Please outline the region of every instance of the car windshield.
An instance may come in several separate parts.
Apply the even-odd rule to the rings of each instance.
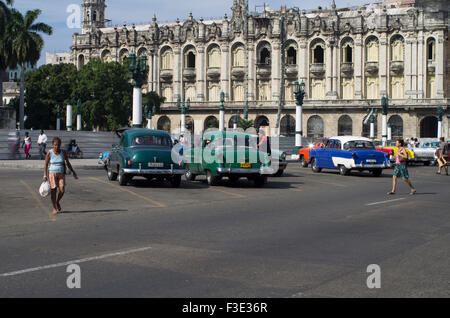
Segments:
[[[144,136],[139,136],[133,137],[132,142],[132,146],[155,146],[172,147],[172,143],[170,138],[169,137],[153,135],[142,135]]]
[[[360,140],[353,140],[355,141],[350,141],[344,144],[344,149],[346,150],[355,149],[359,149],[374,150],[375,148],[374,144],[370,141]]]
[[[215,141],[214,142],[215,147],[218,148],[224,148],[222,147],[229,148],[234,148],[236,142],[236,147],[239,148],[248,148],[257,149],[257,139],[256,137],[254,138],[249,138],[251,139],[245,138],[231,138],[219,139]]]

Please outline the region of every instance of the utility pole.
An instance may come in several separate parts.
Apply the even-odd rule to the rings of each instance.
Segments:
[[[281,51],[281,75],[280,92],[278,110],[277,114],[275,130],[276,130],[276,134],[278,135],[279,130],[282,111],[284,107],[285,101],[285,14],[283,13],[281,18],[280,39],[281,45],[280,43]]]

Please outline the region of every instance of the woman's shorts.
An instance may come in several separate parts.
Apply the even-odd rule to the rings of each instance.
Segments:
[[[393,175],[400,178],[404,178],[409,179],[408,169],[407,168],[405,164],[395,164]]]
[[[63,173],[54,173],[50,172],[49,174],[49,178],[50,188],[53,189],[60,188],[64,188],[65,186],[65,174]]]

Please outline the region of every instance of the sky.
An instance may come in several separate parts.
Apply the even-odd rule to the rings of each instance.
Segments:
[[[113,24],[121,25],[125,22],[129,25],[133,24],[150,23],[155,13],[159,23],[174,21],[178,18],[182,21],[186,20],[192,10],[194,18],[198,19],[202,17],[206,20],[210,18],[221,19],[226,12],[230,18],[233,0],[125,0],[106,0],[106,18],[112,20]],[[45,45],[38,66],[45,64],[45,52],[69,52],[72,41],[72,33],[81,33],[80,29],[69,28],[66,22],[70,14],[66,12],[70,4],[81,5],[82,0],[14,0],[14,7],[23,13],[33,9],[41,9],[42,13],[38,20],[53,26],[53,36],[44,36]],[[290,7],[297,7],[301,9],[314,9],[319,6],[330,7],[333,0],[249,0],[249,10],[254,11],[256,6],[265,4],[274,9],[278,9],[283,5]],[[375,1],[371,0],[335,0],[338,8],[365,4]]]

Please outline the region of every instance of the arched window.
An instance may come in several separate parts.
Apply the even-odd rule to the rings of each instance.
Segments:
[[[343,40],[342,45],[342,61],[345,63],[353,63],[353,52],[354,44],[353,39],[349,38],[347,38]]]
[[[108,62],[112,62],[113,60],[111,54],[112,53],[108,50],[104,50],[102,53],[101,57],[102,61],[108,63]]]
[[[193,52],[189,52],[187,55],[187,67],[190,68],[194,68],[196,67],[196,63],[195,54]]]
[[[271,65],[271,56],[270,52],[268,48],[264,47],[260,52],[259,64]]]
[[[265,116],[258,116],[255,120],[255,128],[258,129],[261,127],[268,127],[270,124],[269,119]]]
[[[137,55],[139,57],[140,57],[144,54],[147,54],[147,52],[146,48],[143,48],[143,47],[139,49]]]
[[[377,38],[373,36],[372,36],[367,39],[366,44],[366,61],[369,62],[378,62],[379,58],[379,42]]]
[[[290,46],[287,51],[287,57],[286,64],[289,65],[296,65],[297,63],[297,51],[295,47],[294,46]]]
[[[236,45],[232,52],[232,66],[235,67],[243,67],[246,65],[245,50],[243,45],[239,44],[240,45]]]
[[[166,116],[163,116],[159,118],[157,124],[157,129],[160,130],[167,131],[165,132],[171,133],[171,123],[170,119]]]
[[[398,115],[394,115],[392,116],[391,116],[388,122],[391,128],[391,134],[392,138],[402,138],[403,136],[403,122],[402,118]]]
[[[399,36],[396,36],[392,38],[391,43],[391,61],[404,61],[404,41],[403,37]]]
[[[288,137],[295,136],[295,121],[294,117],[290,115],[286,115],[281,119],[280,126],[280,134],[283,136]]]
[[[438,123],[438,119],[434,116],[429,116],[422,119],[422,120],[420,124],[420,137],[423,138],[437,138]]]
[[[97,21],[97,11],[94,11],[93,14],[93,20],[94,22]]]
[[[85,60],[84,55],[79,55],[78,60],[78,67],[79,69],[83,67],[85,63]]]
[[[214,116],[210,116],[206,118],[204,124],[204,130],[210,129],[219,128],[219,120]]]
[[[307,137],[312,138],[319,138],[324,137],[324,124],[323,120],[320,116],[316,115],[312,115],[308,120],[307,125]]]
[[[221,66],[221,52],[218,46],[215,46],[209,50],[208,55],[208,67],[211,68],[220,68]]]
[[[427,42],[427,59],[431,61],[435,61],[435,54],[436,50],[435,39],[429,39]]]
[[[314,60],[313,60],[315,64],[323,64],[324,62],[324,50],[322,46],[319,45],[315,47],[313,51],[313,56]]]
[[[119,54],[119,59],[121,63],[123,63],[127,60],[129,53],[130,52],[126,49],[122,49]]]
[[[172,70],[173,68],[173,52],[171,48],[166,48],[162,51],[161,56],[161,69],[166,70]]]
[[[338,136],[349,136],[353,135],[353,132],[352,121],[351,117],[347,115],[344,115],[340,117],[338,121]]]
[[[234,128],[234,124],[235,120],[237,120],[237,124],[239,128],[239,117],[237,115],[233,115],[230,119],[228,123],[228,128],[230,129]]]

